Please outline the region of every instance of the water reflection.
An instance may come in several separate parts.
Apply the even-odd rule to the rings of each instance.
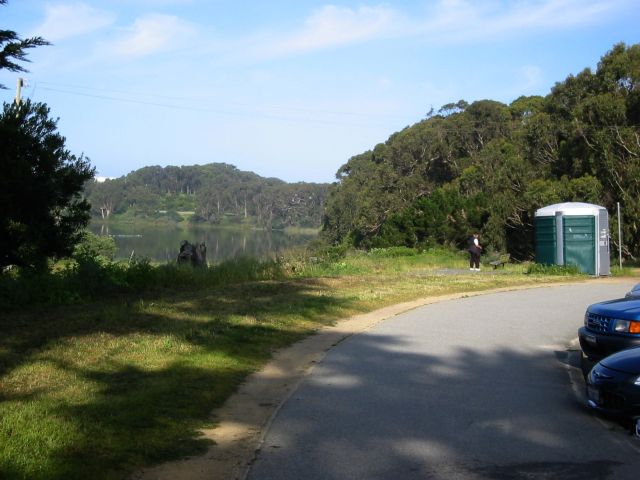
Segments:
[[[136,256],[146,257],[158,262],[171,262],[176,260],[181,240],[187,240],[192,243],[205,241],[207,248],[207,259],[209,263],[217,263],[241,255],[263,258],[271,257],[286,249],[305,244],[317,236],[312,234],[291,234],[280,231],[244,230],[235,230],[212,227],[199,227],[182,228],[171,226],[110,225],[103,223],[92,223],[89,227],[94,234],[113,236],[118,250],[115,259],[128,259],[134,251]]]

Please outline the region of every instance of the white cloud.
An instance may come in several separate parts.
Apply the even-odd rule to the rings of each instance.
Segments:
[[[182,49],[192,37],[195,32],[194,26],[186,21],[175,16],[159,14],[150,14],[136,20],[132,26],[124,30],[124,36],[114,42],[108,47],[108,51],[114,55],[130,57],[139,57],[161,52]]]
[[[555,29],[588,26],[601,20],[608,12],[618,11],[626,4],[627,0],[527,0],[516,2],[511,4],[493,0],[478,1],[460,0],[441,0],[430,12],[424,20],[415,22],[412,28],[405,31],[424,36],[431,40],[458,43],[487,40],[523,33],[537,32],[543,29]]]
[[[596,0],[546,0],[529,3],[518,4],[514,10],[507,15],[503,21],[506,27],[514,29],[533,27],[552,27],[557,28],[587,25],[601,19],[604,14],[619,7],[620,2],[613,0],[608,1]]]
[[[87,34],[111,25],[115,20],[115,16],[111,13],[96,9],[86,4],[78,3],[52,5],[46,6],[46,13],[45,20],[34,30],[33,35],[41,36],[46,39],[53,42],[59,41],[64,39]]]
[[[316,11],[306,19],[303,27],[296,31],[284,36],[273,39],[263,48],[263,53],[269,56],[278,56],[319,50],[357,43],[391,33],[391,27],[397,23],[394,10],[384,7],[362,7],[355,9],[327,5]]]
[[[124,4],[129,6],[134,5],[140,5],[146,8],[155,8],[167,6],[180,5],[186,5],[193,4],[195,0],[110,0],[110,4]]]
[[[603,20],[609,12],[621,12],[631,0],[522,0],[515,2],[496,0],[439,0],[422,12],[406,12],[386,6],[364,6],[353,8],[326,5],[312,13],[299,28],[283,34],[257,35],[246,39],[240,51],[249,52],[268,58],[300,54],[366,42],[380,38],[421,38],[429,42],[440,43],[463,43],[495,40],[515,35],[536,33],[543,30],[589,26]]]

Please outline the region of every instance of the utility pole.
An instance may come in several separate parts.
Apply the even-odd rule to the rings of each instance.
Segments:
[[[24,81],[23,78],[18,78],[17,81],[15,104],[19,106],[21,102],[21,90],[24,85]]]
[[[621,217],[620,204],[621,203],[617,202],[617,206],[618,228],[618,242],[619,246],[618,251],[619,249],[619,266],[621,270],[622,268],[622,238],[621,221]]]

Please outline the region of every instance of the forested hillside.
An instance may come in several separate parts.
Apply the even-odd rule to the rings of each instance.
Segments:
[[[176,215],[177,211],[195,211],[194,221],[218,223],[224,220],[228,223],[247,223],[266,228],[281,228],[290,226],[305,227],[320,227],[327,188],[327,184],[299,183],[290,184],[276,178],[264,178],[254,173],[241,171],[231,165],[219,163],[200,166],[150,166],[132,172],[125,176],[100,183],[92,182],[86,186],[85,194],[92,206],[92,214],[107,219],[114,215],[128,213],[138,216]]]
[[[596,72],[587,69],[558,83],[546,97],[520,97],[508,105],[489,100],[452,103],[418,123],[392,135],[385,143],[352,158],[340,168],[328,196],[323,228],[324,236],[333,243],[345,242],[362,247],[405,245],[449,244],[461,247],[471,231],[480,231],[485,245],[497,251],[506,251],[519,258],[530,258],[533,251],[533,214],[541,206],[566,201],[588,202],[607,206],[614,225],[616,201],[621,203],[623,214],[623,242],[626,255],[639,256],[640,249],[640,45],[618,44],[600,60]],[[617,228],[611,228],[614,252],[618,245]]]

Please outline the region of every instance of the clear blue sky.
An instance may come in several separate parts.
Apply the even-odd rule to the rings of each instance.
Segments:
[[[351,157],[385,141],[389,135],[424,118],[427,112],[449,102],[489,99],[509,103],[520,95],[546,95],[555,83],[588,67],[595,69],[600,58],[617,42],[640,43],[640,0],[413,0],[385,3],[347,0],[330,3],[307,0],[102,0],[12,0],[0,8],[0,28],[17,31],[21,37],[41,35],[54,44],[31,51],[23,96],[48,104],[72,153],[87,155],[101,176],[120,176],[146,165],[184,165],[225,162],[259,174],[291,181],[333,181],[337,169]],[[0,100],[12,102],[17,74],[0,71],[0,81],[10,89],[0,92]]]

